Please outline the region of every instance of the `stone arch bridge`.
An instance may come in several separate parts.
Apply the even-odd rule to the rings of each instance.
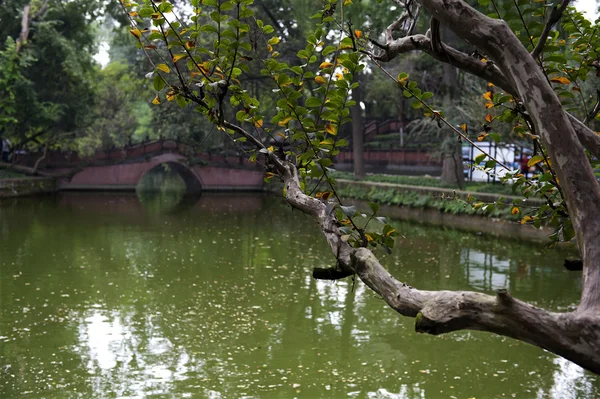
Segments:
[[[119,149],[98,152],[91,157],[81,158],[76,153],[50,152],[40,163],[39,168],[52,173],[67,173],[75,168],[75,172],[70,179],[59,179],[59,188],[69,190],[134,190],[141,179],[151,170],[167,166],[174,170],[183,178],[189,191],[242,190],[263,190],[264,170],[247,160],[248,156],[226,156],[197,152],[189,145],[173,140],[159,140],[151,142],[132,145]],[[17,164],[32,166],[42,154],[29,154],[18,157]]]

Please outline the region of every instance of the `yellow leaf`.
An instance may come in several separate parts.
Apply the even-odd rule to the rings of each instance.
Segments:
[[[467,124],[464,124],[460,125],[460,128],[465,132],[467,132]]]
[[[173,100],[175,96],[175,92],[173,91],[171,91],[167,93],[166,96],[167,101],[171,101]]]
[[[551,78],[551,82],[562,84],[570,84],[571,82],[570,80],[564,77],[559,77],[561,76],[557,77]]]
[[[132,29],[131,28],[130,33],[133,35],[138,39],[140,39],[141,35],[141,31],[138,29]]]
[[[319,67],[321,69],[329,68],[334,66],[335,65],[330,62],[322,62]]]
[[[195,47],[196,45],[194,41],[187,41],[185,44],[186,49],[190,49]]]
[[[527,162],[527,166],[530,167],[535,165],[543,161],[544,159],[545,158],[541,155],[535,155]]]
[[[273,47],[269,44],[267,47],[269,52],[272,52],[273,51]]]
[[[255,121],[253,123],[255,127],[262,127],[263,125],[263,120],[261,119],[257,120],[253,120]]]
[[[494,84],[490,82],[486,85],[489,87],[493,87],[494,85]]]
[[[479,134],[479,135],[477,139],[478,141],[482,141],[487,135],[486,133],[483,133]]]
[[[520,211],[518,207],[514,206],[511,210],[511,214],[515,215],[519,213]]]
[[[371,235],[367,233],[364,234],[367,239],[368,243],[369,242],[373,241],[373,239]]]
[[[291,117],[286,117],[285,119],[278,122],[278,126],[284,127],[288,125],[289,123],[293,118]],[[283,136],[284,138],[286,137],[284,136]]]
[[[493,116],[491,114],[487,114],[485,118],[485,120],[489,123],[491,123],[493,120]]]
[[[332,124],[326,124],[325,128],[326,132],[332,135],[337,135],[337,126]]]
[[[349,5],[353,4],[352,3],[352,0],[345,0],[344,2],[344,6]]]
[[[138,13],[136,11],[133,11],[128,14],[132,17],[134,17],[138,16]]]
[[[485,109],[488,109],[494,107],[494,103],[490,102],[487,102],[485,105]]]
[[[274,146],[269,146],[267,150],[272,153],[274,152]]]
[[[165,64],[158,64],[157,66],[156,64],[156,69],[157,69],[164,72],[164,73],[168,73],[170,72],[170,68]]]
[[[173,62],[176,62],[181,59],[187,57],[187,54],[183,53],[178,53],[180,54],[175,54],[173,57]]]
[[[361,38],[362,34],[363,33],[359,30],[355,29],[354,32],[355,37],[357,38]]]
[[[492,100],[493,95],[491,91],[486,92],[483,96],[483,98],[489,101],[493,101]]]
[[[523,224],[524,224],[534,219],[532,217],[527,215],[528,216],[523,217],[523,218],[520,223]]]
[[[157,94],[156,97],[152,100],[152,104],[153,104],[157,105],[161,103],[160,100],[159,96]]]
[[[344,80],[344,75],[340,73],[336,73],[335,75],[337,80]]]
[[[326,84],[327,82],[327,81],[323,76],[317,75],[319,76],[316,76],[314,80],[318,83],[321,84]]]
[[[484,63],[487,63],[488,60],[485,58],[481,58],[481,60],[480,61]]]
[[[394,228],[390,229],[386,234],[386,236],[388,236],[397,230]]]

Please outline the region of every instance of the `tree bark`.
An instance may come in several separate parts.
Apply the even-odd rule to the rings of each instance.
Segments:
[[[355,177],[361,179],[365,177],[364,150],[364,125],[362,115],[362,109],[360,105],[362,98],[362,87],[360,86],[352,90],[353,101],[356,101],[356,105],[351,108],[352,127],[353,149],[353,168]]]

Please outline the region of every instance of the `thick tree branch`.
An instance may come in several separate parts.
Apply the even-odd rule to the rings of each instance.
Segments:
[[[600,343],[596,327],[600,322],[598,315],[590,316],[573,313],[554,313],[543,310],[513,298],[504,290],[499,291],[496,297],[480,293],[461,291],[421,291],[396,280],[378,261],[371,251],[361,248],[352,253],[356,271],[361,280],[382,297],[388,305],[404,316],[416,317],[416,331],[433,334],[439,334],[466,329],[487,331],[514,338],[541,347],[575,362],[596,373],[600,373]]]
[[[600,221],[597,217],[597,213],[600,208],[600,188],[578,138],[574,127],[555,93],[541,70],[505,22],[487,17],[460,0],[423,0],[422,4],[432,15],[455,32],[458,36],[474,45],[482,52],[490,55],[496,62],[503,75],[509,79],[532,119],[542,139],[562,186],[584,264],[583,292],[579,312],[600,311],[600,248],[597,244],[597,239],[600,235]]]
[[[495,63],[482,61],[457,50],[445,44],[441,43],[442,51],[435,51],[432,46],[430,37],[420,34],[410,36],[401,38],[385,44],[378,44],[379,51],[373,55],[375,59],[387,63],[401,54],[416,50],[424,52],[441,62],[448,63],[465,72],[469,73],[493,84],[508,93],[518,97],[518,92],[511,81],[505,76]],[[572,115],[567,113],[569,119],[581,144],[595,156],[600,158],[600,135],[595,134],[591,129]]]

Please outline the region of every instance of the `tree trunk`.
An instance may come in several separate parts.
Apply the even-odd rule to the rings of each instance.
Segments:
[[[443,141],[441,150],[442,154],[442,167],[441,182],[445,185],[457,187],[462,189],[465,185],[462,161],[462,147],[460,142],[450,137],[450,141],[446,140]],[[451,109],[454,100],[456,96],[458,84],[457,73],[456,69],[451,64],[443,64],[443,79],[444,101],[444,109]]]
[[[462,143],[454,139],[450,139],[452,143],[447,143],[442,149],[442,169],[441,182],[446,185],[454,186],[463,189],[465,185],[464,172],[462,160]]]
[[[365,177],[364,152],[364,125],[362,115],[362,110],[360,104],[362,97],[362,87],[360,86],[353,90],[352,93],[353,100],[356,101],[356,105],[351,108],[352,127],[353,147],[353,164],[355,177],[361,179]]]

